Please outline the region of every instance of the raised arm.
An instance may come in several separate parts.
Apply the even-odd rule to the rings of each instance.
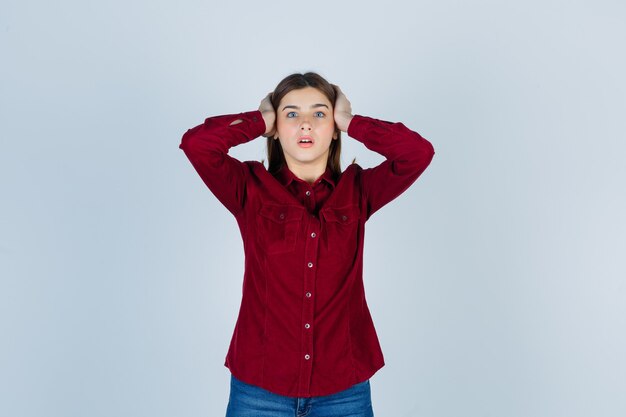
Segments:
[[[429,165],[434,155],[434,149],[431,143],[416,132],[409,129],[403,124],[399,122],[394,123],[365,116],[351,114],[351,106],[339,88],[335,86],[338,91],[338,96],[335,109],[335,119],[339,128],[347,132],[349,136],[363,143],[367,148],[384,156],[387,159],[375,167],[361,170],[361,183],[367,205],[367,218],[382,207],[404,192],[422,173]]]
[[[271,134],[274,128],[273,110],[270,105],[271,113],[266,106],[269,101],[269,94],[261,103],[259,110],[211,117],[207,118],[204,123],[190,129],[183,135],[179,148],[182,149],[204,182],[216,197],[236,217],[242,210],[245,202],[246,184],[248,172],[244,163],[228,155],[228,150],[232,147],[249,141],[262,135]]]

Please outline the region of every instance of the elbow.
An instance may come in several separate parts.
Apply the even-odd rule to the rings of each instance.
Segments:
[[[433,145],[428,141],[424,139],[424,147],[422,153],[421,161],[420,163],[420,167],[422,171],[426,169],[430,164],[433,158],[435,153]]]
[[[179,144],[179,148],[185,151],[192,149],[198,142],[197,135],[198,127],[193,127],[195,128],[188,129],[183,135]]]
[[[434,147],[431,142],[426,139],[420,135],[416,133],[417,136],[415,144],[415,148],[413,153],[414,157],[414,162],[425,169],[429,165],[433,158],[435,153]]]
[[[429,164],[432,160],[435,154],[434,145],[433,147],[432,143],[425,139],[424,138],[425,144],[425,153],[429,162]]]
[[[187,142],[184,136],[183,136],[178,146],[179,148],[180,149],[185,150],[187,146]]]
[[[435,152],[432,143],[420,135],[420,134],[412,130],[412,140],[406,141],[406,148],[402,151],[403,156],[394,160],[394,172],[399,175],[405,175],[418,177],[430,164],[434,156]]]

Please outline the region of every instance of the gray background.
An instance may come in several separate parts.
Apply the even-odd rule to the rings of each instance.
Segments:
[[[0,135],[0,415],[9,417],[223,416],[229,391],[229,374],[223,363],[240,303],[243,268],[242,246],[235,220],[203,184],[178,146],[183,133],[209,116],[253,110],[284,75],[314,69],[343,88],[356,113],[403,123],[432,141],[437,152],[431,166],[410,189],[373,216],[367,224],[364,277],[368,299],[387,364],[370,380],[376,416],[569,417],[626,415],[625,199],[625,4],[620,1],[464,1],[304,2],[114,1],[1,1]],[[384,159],[344,135],[343,168],[355,157],[363,167],[374,166]],[[230,154],[243,160],[265,158],[262,139],[234,148]]]

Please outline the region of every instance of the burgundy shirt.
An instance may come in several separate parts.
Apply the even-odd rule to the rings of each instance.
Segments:
[[[180,146],[208,188],[235,217],[241,233],[245,255],[242,297],[239,313],[224,364],[236,378],[280,395],[299,397],[329,395],[346,389],[369,378],[384,365],[384,358],[365,297],[362,273],[365,223],[372,214],[405,191],[428,166],[435,154],[431,143],[399,122],[394,123],[355,114],[348,128],[348,135],[361,142],[369,149],[383,155],[387,159],[375,167],[364,169],[353,162],[334,180],[329,169],[311,185],[297,177],[285,166],[273,177],[259,161],[240,161],[228,155],[228,149],[263,135],[266,126],[259,110],[212,117],[184,133]],[[229,125],[239,118],[244,122]]]

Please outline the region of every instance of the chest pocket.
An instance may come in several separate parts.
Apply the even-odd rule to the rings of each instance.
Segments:
[[[356,252],[358,240],[358,229],[360,213],[358,205],[349,205],[351,206],[325,208],[320,211],[325,221],[327,245],[330,256],[335,255],[345,258],[352,259]]]
[[[259,211],[257,215],[257,241],[260,245],[260,249],[268,254],[275,254],[291,252],[295,249],[303,215],[305,210],[304,207],[273,204],[264,204]]]

